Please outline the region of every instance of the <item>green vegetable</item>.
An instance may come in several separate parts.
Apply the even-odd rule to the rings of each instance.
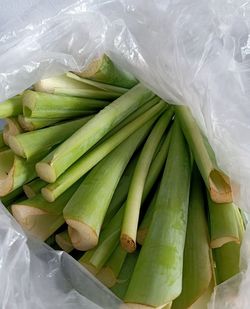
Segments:
[[[14,136],[19,134],[23,132],[22,128],[21,127],[18,122],[17,118],[7,118],[5,119],[6,123],[3,130],[3,137],[4,143],[5,145],[9,145],[10,140],[11,136]]]
[[[116,283],[120,272],[127,255],[127,252],[119,245],[118,245],[105,265],[98,273],[96,276],[99,281],[100,281],[106,286],[110,288],[114,286]]]
[[[134,268],[136,264],[139,253],[138,249],[137,251],[133,252],[135,253],[125,255],[127,256],[122,266],[122,268],[116,281],[116,284],[111,288],[112,292],[116,295],[121,299],[123,299],[126,293]]]
[[[10,149],[6,149],[0,153],[0,197],[4,196],[10,193],[16,189],[22,186],[36,177],[35,170],[35,166],[36,162],[35,160],[31,161],[27,161],[15,155]],[[42,152],[37,159],[39,160],[44,154]]]
[[[217,204],[212,201],[208,192],[207,196],[209,209],[211,244],[210,242],[211,248],[217,248],[229,242],[233,241],[239,244],[241,237],[238,224],[238,218],[237,214],[238,210],[236,206],[232,203]]]
[[[164,110],[165,106],[164,102],[160,102],[142,115],[124,127],[118,132],[105,141],[101,144],[89,152],[81,158],[64,173],[56,182],[45,187],[42,191],[44,198],[49,201],[53,201],[76,181],[85,174],[116,147],[127,138],[134,132],[152,118],[156,116]],[[38,166],[38,169],[43,169],[43,163]]]
[[[36,118],[43,118],[56,119],[76,117],[92,114],[108,105],[109,103],[108,101],[104,101],[85,98],[79,98],[67,96],[61,96],[28,90],[23,93],[23,113],[25,117]]]
[[[56,242],[59,247],[65,251],[65,252],[70,253],[74,248],[71,241],[70,237],[67,230],[64,231],[60,233],[56,234],[55,239]]]
[[[1,119],[5,118],[14,117],[22,113],[22,97],[19,95],[12,98],[0,103],[0,117]]]
[[[122,227],[121,236],[121,244],[123,248],[129,252],[132,252],[136,250],[136,238],[140,211],[143,192],[144,187],[147,175],[154,155],[163,135],[167,128],[172,118],[173,114],[172,108],[165,112],[157,122],[151,132],[143,148],[135,169],[128,193]]]
[[[232,202],[232,192],[229,178],[218,169],[217,164],[214,153],[206,138],[205,138],[188,108],[184,106],[175,106],[176,112],[179,119],[185,136],[193,153],[194,157],[204,181],[210,194],[212,200],[217,203],[228,203]]]
[[[32,181],[28,183],[23,185],[23,190],[26,195],[29,199],[34,197],[38,194],[39,194],[41,189],[46,185],[46,182],[37,178]]]
[[[191,161],[189,152],[177,120],[175,120],[168,157],[156,202],[155,210],[149,230],[135,267],[125,298],[125,303],[130,303],[141,304],[154,307],[168,305],[181,293],[182,287],[182,278],[183,256],[185,241],[188,210],[191,167]]]
[[[211,250],[209,244],[209,235],[205,211],[205,206],[203,194],[202,180],[196,166],[193,169],[188,216],[188,221],[184,254],[183,278],[182,285],[182,291],[178,298],[173,302],[172,309],[178,309],[189,308],[210,289],[211,280],[214,283],[213,276],[213,269],[212,271],[213,264],[211,260]]]
[[[18,155],[25,158],[29,159],[38,154],[44,149],[49,149],[54,146],[62,142],[73,134],[77,130],[89,121],[93,117],[91,116],[86,117],[58,124],[57,125],[42,129],[13,136],[9,138],[9,144],[12,150]]]
[[[140,144],[143,142],[155,120],[153,119],[145,124],[145,125],[134,133],[116,148],[97,165],[90,172],[70,200],[64,210],[64,217],[69,227],[69,233],[73,244],[76,249],[84,251],[91,249],[97,245],[100,231],[106,212],[118,183],[127,165],[133,154]]]
[[[54,233],[58,228],[64,224],[63,209],[72,195],[78,187],[80,183],[77,183],[68,190],[58,199],[54,202],[50,203],[44,200],[40,194],[39,194],[34,197],[12,205],[11,208],[12,213],[15,218],[25,230],[26,230],[32,235],[44,241]]]
[[[72,79],[79,81],[83,83],[97,88],[108,92],[110,91],[113,92],[120,94],[123,94],[127,92],[129,90],[126,88],[120,87],[109,84],[104,83],[88,79],[79,77],[79,76],[70,72],[66,73],[66,76]]]
[[[108,56],[104,54],[105,55],[103,55],[97,59],[93,60],[85,70],[79,73],[77,72],[76,74],[82,77],[109,84],[126,88],[130,88],[135,86],[138,82],[130,73],[126,72],[115,66]]]
[[[20,197],[23,192],[23,191],[22,187],[20,187],[16,189],[7,195],[1,198],[1,202],[5,205],[4,206],[8,207],[9,206]]]
[[[138,159],[139,151],[137,151],[137,152],[128,165],[125,170],[118,184],[111,201],[106,213],[102,227],[103,229],[106,226],[119,209],[126,199],[129,188],[130,183],[133,175],[134,169]]]
[[[24,117],[23,115],[19,115],[18,117],[18,121],[22,128],[26,131],[32,131],[46,127],[50,126],[60,121],[60,120],[64,120],[66,118],[58,119],[38,118],[34,118]]]
[[[107,133],[130,114],[144,104],[153,94],[143,86],[139,84],[136,86],[102,110],[85,125],[77,131],[69,138],[45,158],[41,162],[37,164],[36,169],[40,178],[48,182],[52,183],[76,161],[83,155]]]

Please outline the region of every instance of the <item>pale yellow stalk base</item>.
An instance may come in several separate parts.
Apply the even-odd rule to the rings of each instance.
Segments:
[[[238,244],[240,244],[240,239],[235,237],[229,236],[227,237],[222,237],[218,239],[212,240],[211,239],[210,246],[212,248],[218,248],[229,242],[234,242]],[[220,207],[219,204],[218,207]]]
[[[228,177],[217,170],[216,171],[215,169],[210,172],[209,177],[209,190],[211,198],[214,202],[219,203],[228,203],[232,202],[233,198],[232,195],[232,191],[229,178]]]
[[[54,171],[48,163],[42,162],[40,162],[36,164],[36,171],[38,176],[43,180],[49,183],[52,183],[56,181],[56,175]]]
[[[95,247],[98,243],[98,237],[94,231],[91,227],[79,221],[71,219],[65,220],[68,225],[68,232],[72,243],[74,247],[75,248],[81,251],[86,251],[91,249]]]

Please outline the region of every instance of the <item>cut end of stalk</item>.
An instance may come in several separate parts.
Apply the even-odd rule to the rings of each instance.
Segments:
[[[131,237],[126,234],[122,234],[120,238],[121,247],[125,250],[130,253],[133,253],[136,249],[136,243]]]
[[[10,139],[11,137],[19,134],[23,132],[23,131],[18,122],[15,118],[7,118],[6,120],[6,124],[3,131],[3,139],[5,144],[8,145],[10,144]]]
[[[44,215],[47,213],[46,212],[40,209],[34,207],[30,207],[25,205],[17,205],[13,204],[11,207],[11,210],[12,214],[15,218],[20,224],[23,227],[27,230],[32,230],[34,226],[35,226],[37,222],[36,218],[40,215]]]
[[[209,176],[209,190],[211,198],[214,202],[219,203],[230,203],[233,201],[231,185],[230,186],[230,181],[229,177],[225,175],[221,172],[217,170],[213,169],[215,170],[212,170]]]
[[[44,199],[49,202],[54,202],[56,199],[53,193],[54,192],[48,189],[50,188],[45,187],[41,189],[41,193]]]
[[[14,153],[24,158],[27,158],[25,153],[22,147],[21,148],[21,144],[19,143],[17,138],[15,137],[17,136],[10,136],[9,139],[9,144],[10,148],[14,151]]]
[[[32,115],[32,111],[34,108],[36,104],[36,93],[31,91],[26,91],[23,96],[23,113],[25,117],[31,117]]]
[[[36,165],[36,171],[38,176],[43,180],[49,183],[51,183],[55,182],[57,178],[54,170],[48,163],[44,162],[38,162]]]
[[[73,249],[73,248],[72,244],[67,241],[59,234],[58,233],[55,237],[55,240],[57,244],[60,248],[66,252],[68,252],[68,253],[72,251]]]
[[[24,185],[23,186],[23,190],[28,199],[30,199],[36,196],[35,192],[32,190],[28,184]]]
[[[110,267],[103,267],[99,272],[96,277],[100,281],[106,286],[109,288],[113,287],[116,284],[117,280],[116,275],[115,277],[114,273]]]
[[[28,131],[33,131],[35,129],[33,125],[30,123],[25,121],[25,117],[23,115],[19,115],[18,117],[18,121],[23,130]]]
[[[139,229],[137,232],[137,243],[142,246],[144,243],[148,230],[149,229],[143,228],[145,229]]]
[[[72,243],[74,247],[75,248],[81,251],[86,251],[91,249],[95,247],[98,243],[98,237],[93,229],[89,226],[79,221],[71,219],[66,220],[66,221],[68,225],[68,230]]]
[[[101,66],[103,59],[104,56],[102,56],[92,61],[87,67],[84,71],[80,72],[76,72],[76,74],[80,76],[85,78],[89,78],[95,75],[99,70]]]
[[[15,157],[13,153],[8,151],[7,151],[1,155],[0,160],[1,163],[0,168],[0,197],[3,197],[12,192],[14,184],[14,165]]]
[[[219,248],[226,244],[227,243],[232,242],[236,242],[234,243],[240,244],[240,239],[237,238],[232,236],[224,236],[226,237],[222,237],[218,239],[211,240],[210,245],[210,246],[212,249]]]

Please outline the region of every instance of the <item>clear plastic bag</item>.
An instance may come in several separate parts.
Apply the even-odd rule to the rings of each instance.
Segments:
[[[250,120],[250,57],[250,2],[243,0],[154,0],[150,1],[114,0],[1,0],[0,5],[0,101],[17,94],[40,79],[70,70],[81,70],[93,59],[105,51],[116,64],[134,73],[136,77],[163,98],[176,104],[186,104],[191,107],[193,113],[213,147],[220,167],[231,177],[235,184],[234,199],[243,210],[250,211]],[[0,213],[0,235],[1,239],[0,254],[0,308],[116,308],[120,303],[91,277],[66,254],[56,252],[39,242],[27,239],[20,227],[2,209]],[[250,298],[248,293],[250,276],[248,268],[250,257],[249,247],[250,233],[248,225],[242,249],[242,273],[217,288],[210,303],[210,308],[250,308]]]

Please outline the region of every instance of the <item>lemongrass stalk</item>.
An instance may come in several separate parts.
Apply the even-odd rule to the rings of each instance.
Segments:
[[[69,253],[72,251],[73,251],[74,247],[73,246],[69,235],[67,230],[64,231],[60,233],[56,234],[55,239],[56,242],[58,246],[66,252]]]
[[[22,113],[22,97],[19,95],[12,98],[0,103],[0,118],[2,119],[10,117],[14,117]]]
[[[40,178],[48,182],[55,182],[58,177],[63,173],[76,161],[83,155],[107,133],[129,115],[145,103],[153,94],[143,86],[139,84],[122,96],[103,109],[84,126],[77,131],[69,138],[50,154],[39,163],[37,165],[36,169]]]
[[[115,149],[96,166],[94,168],[87,176],[82,183],[79,188],[70,200],[64,210],[64,217],[69,227],[69,234],[74,247],[79,250],[85,251],[91,249],[97,245],[102,224],[107,210],[119,181],[126,167],[134,152],[144,140],[148,134],[155,120],[154,118],[134,133]]]
[[[122,219],[124,212],[124,207],[122,207],[112,219],[105,229],[101,232],[99,242],[97,247],[91,250],[87,251],[79,261],[83,265],[91,271],[95,276],[99,272],[108,260],[119,243],[119,236],[121,227]]]
[[[160,99],[157,97],[153,97],[155,98],[151,99],[144,104],[144,105],[139,108],[134,112],[127,117],[110,131],[98,142],[96,146],[97,146],[102,143],[109,138],[119,131],[127,125],[132,122],[140,116],[141,116],[147,111],[160,102]],[[165,103],[166,106],[164,107],[166,108],[169,106]]]
[[[115,191],[109,206],[106,213],[102,227],[103,229],[107,225],[112,218],[117,212],[123,203],[126,199],[129,188],[130,183],[132,178],[138,157],[139,154],[136,154],[134,158],[131,159],[129,163],[125,170],[125,171],[122,176]]]
[[[163,135],[167,128],[172,118],[173,114],[173,110],[169,109],[162,115],[155,125],[146,142],[143,148],[140,156],[137,163],[130,186],[127,199],[126,204],[122,227],[120,240],[123,248],[129,252],[132,252],[136,250],[136,238],[140,211],[142,199],[143,190],[148,172],[154,155]]]
[[[88,85],[93,86],[102,90],[107,91],[115,92],[121,94],[127,93],[128,89],[129,88],[125,88],[117,86],[96,81],[84,78],[81,77],[71,72],[67,72],[69,73],[66,73],[66,76],[70,78],[81,82]]]
[[[3,138],[3,131],[0,131],[0,149],[5,147],[6,145]]]
[[[126,293],[130,280],[136,264],[139,253],[138,249],[137,251],[136,251],[132,254],[127,254],[123,265],[115,284],[111,289],[113,293],[121,299],[123,299]]]
[[[182,292],[174,301],[172,307],[174,309],[178,309],[189,308],[209,290],[211,281],[213,280],[213,263],[211,260],[211,254],[209,234],[205,211],[205,204],[203,196],[202,178],[200,176],[197,167],[194,166],[192,177],[190,197],[188,213],[188,220],[184,253],[184,261],[182,278]]]
[[[18,155],[25,158],[29,159],[38,154],[44,149],[49,149],[54,146],[62,142],[73,134],[77,130],[85,124],[92,118],[90,116],[70,121],[56,125],[46,128],[13,136],[9,138],[9,144],[12,150]]]
[[[160,102],[135,120],[130,123],[118,132],[98,146],[89,152],[80,159],[73,165],[62,175],[58,178],[56,182],[45,187],[42,191],[43,196],[49,201],[53,201],[83,175],[86,173],[94,166],[114,149],[127,138],[148,121],[163,111],[165,107],[163,102]],[[47,178],[44,180],[52,180],[45,177],[44,172],[40,173],[39,174],[39,170],[43,168],[43,163],[37,165],[37,171],[41,178]]]
[[[50,126],[62,120],[65,120],[65,118],[59,119],[60,118],[56,119],[40,118],[34,118],[24,117],[23,115],[19,115],[18,117],[18,121],[22,128],[26,131],[32,131],[46,127]]]
[[[167,156],[169,148],[171,137],[171,135],[172,129],[170,129],[164,141],[156,155],[150,167],[147,178],[145,184],[142,197],[142,203],[144,203],[146,199],[160,175],[166,161]],[[119,208],[119,206],[117,206],[117,212],[120,207],[121,207],[121,203]],[[111,215],[109,220],[112,218]],[[106,215],[107,217],[108,213],[108,211]]]
[[[241,245],[234,242],[228,242],[222,246],[213,250],[215,261],[216,267],[215,269],[217,285],[229,279],[235,275],[240,272],[240,249]]]
[[[5,145],[9,145],[9,141],[11,137],[19,134],[23,132],[23,130],[20,125],[17,119],[18,118],[6,118],[6,123],[3,130],[3,138]]]
[[[149,227],[152,220],[153,214],[154,214],[155,204],[157,197],[157,192],[156,192],[152,199],[140,225],[137,231],[137,237],[136,239],[138,244],[143,245],[145,240],[148,233]]]
[[[241,236],[239,233],[238,224],[238,217],[236,212],[238,208],[232,203],[217,204],[211,200],[209,193],[207,195],[209,209],[209,213],[210,231],[211,240],[210,244],[211,248],[216,248],[220,247],[229,242],[235,242],[239,244]]]
[[[210,194],[212,200],[217,203],[228,203],[232,202],[232,192],[229,177],[219,170],[214,153],[206,138],[202,133],[200,129],[187,106],[176,106],[176,113],[179,119],[185,136],[193,153],[194,157],[204,181]]]
[[[22,186],[36,177],[35,168],[36,161],[28,161],[15,155],[10,149],[0,152],[0,195],[1,197],[6,195],[18,188]],[[43,151],[38,158],[38,160],[44,156]]]
[[[24,185],[23,186],[23,190],[26,196],[30,199],[34,197],[38,194],[40,194],[41,189],[46,185],[46,182],[38,178],[37,178],[32,181]]]
[[[182,287],[182,279],[183,257],[185,241],[188,210],[191,168],[191,160],[189,151],[179,125],[178,120],[175,120],[168,157],[156,202],[155,210],[145,243],[142,247],[140,254],[125,297],[125,302],[132,304],[140,304],[155,307],[168,305],[181,293]]]
[[[20,196],[23,192],[23,191],[22,187],[20,187],[16,189],[7,195],[1,198],[1,202],[7,207],[11,205],[15,201],[20,198]]]
[[[118,245],[105,265],[98,273],[95,277],[100,281],[106,286],[110,288],[114,286],[116,284],[118,276],[120,272],[124,262],[126,258],[127,252],[119,245]]]
[[[66,76],[66,74],[65,74],[54,77],[50,77],[50,78],[43,79],[36,83],[34,86],[35,91],[48,93],[55,94],[55,89],[59,88],[64,89],[78,89],[93,90],[97,90],[97,88],[72,79]]]
[[[70,89],[60,88],[56,88],[55,90],[55,94],[59,95],[63,95],[76,97],[83,98],[109,100],[114,100],[120,97],[121,95],[120,93],[108,91],[99,90],[95,90],[75,89]]]
[[[115,65],[107,55],[103,54],[102,56],[98,58],[93,60],[84,71],[80,72],[76,72],[76,74],[84,78],[86,78],[101,82],[126,88],[130,88],[134,86],[138,83],[134,76],[127,72],[122,70]]]
[[[109,103],[108,101],[104,101],[91,99],[71,97],[67,96],[62,96],[27,90],[23,95],[23,113],[25,117],[36,118],[45,118],[54,119],[63,118],[78,117],[84,115],[92,114],[108,105]]]
[[[12,214],[22,227],[32,235],[44,241],[54,233],[58,228],[64,224],[63,209],[72,195],[78,187],[79,183],[77,183],[68,190],[58,199],[52,203],[45,201],[41,195],[36,195],[34,198],[26,200],[16,204],[13,204],[11,207]]]
[[[80,259],[80,263],[86,267],[90,272],[96,275],[105,264],[111,255],[114,249],[119,242],[119,238],[120,234],[122,221],[124,213],[125,203],[124,203],[115,215],[110,221],[102,232],[101,231],[99,242],[97,247],[89,251]],[[145,201],[159,175],[162,168],[165,162],[171,135],[169,132],[167,139],[167,142],[163,144],[163,145],[156,157],[151,165],[145,185],[142,198],[142,202]]]

